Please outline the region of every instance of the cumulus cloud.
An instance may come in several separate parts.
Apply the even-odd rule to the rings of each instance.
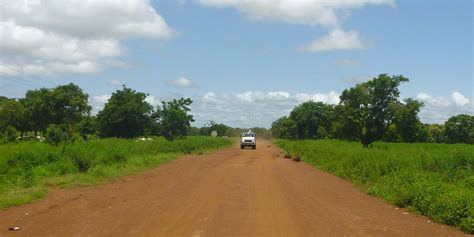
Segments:
[[[9,66],[26,73],[47,75],[71,73],[92,73],[100,71],[106,67],[120,65],[116,58],[124,54],[124,50],[120,40],[130,38],[144,38],[164,40],[173,36],[173,32],[166,22],[156,11],[148,0],[127,0],[105,1],[83,0],[85,1],[63,0],[37,1],[17,0],[2,4],[2,13],[0,37],[2,41],[0,48],[2,52],[0,56],[0,63],[9,62]]]
[[[191,80],[190,80],[185,77],[180,77],[180,78],[173,80],[168,81],[167,84],[174,87],[181,88],[187,88],[194,87],[194,85]]]
[[[432,98],[433,97],[425,93],[421,92],[417,95],[417,98],[420,100],[424,100],[424,101],[428,100]]]
[[[451,97],[455,104],[459,106],[463,106],[469,103],[471,101],[465,97],[465,96],[460,93],[456,91],[452,93]]]
[[[349,10],[361,8],[367,5],[381,5],[385,4],[394,5],[394,0],[334,0],[330,1],[312,0],[301,1],[287,0],[274,1],[260,0],[198,0],[199,3],[205,6],[218,7],[216,8],[232,7],[244,14],[251,20],[258,20],[277,21],[300,24],[311,25],[311,26],[318,25],[325,27],[338,27],[342,18]]]
[[[425,104],[421,110],[419,115],[422,122],[429,123],[434,123],[441,124],[445,122],[449,117],[460,114],[469,114],[474,115],[474,103],[470,100],[460,93],[455,91],[448,97],[435,97],[423,92],[418,94],[416,98]]]
[[[198,0],[199,3],[205,6],[220,8],[225,8],[229,7],[234,8],[246,16],[251,20],[258,20],[283,22],[313,26],[321,26],[330,29],[332,29],[329,34],[313,41],[299,48],[301,50],[307,52],[316,52],[334,50],[346,50],[363,49],[367,47],[361,40],[357,31],[344,32],[341,28],[343,19],[348,16],[351,10],[358,9],[368,5],[386,5],[395,6],[395,0],[333,0],[329,1],[315,0],[307,0],[303,1],[287,0],[272,1],[264,0]]]
[[[328,35],[321,37],[313,41],[308,44],[301,47],[300,48],[301,51],[310,52],[331,51],[336,50],[347,50],[362,49],[366,48],[366,46],[359,37],[358,31],[353,31],[345,32],[339,29],[336,29],[331,31]]]
[[[273,121],[282,116],[288,115],[295,106],[303,102],[311,100],[334,104],[339,103],[339,93],[332,91],[325,93],[292,93],[284,91],[272,91],[268,92],[256,91],[247,91],[236,93],[222,93],[208,92],[201,96],[194,98],[194,103],[192,106],[192,112],[196,121],[196,125],[199,126],[210,120],[224,123],[232,126],[245,127],[252,127],[256,126],[269,127]]]
[[[92,109],[92,114],[95,114],[102,110],[105,104],[106,103],[107,103],[111,96],[111,94],[104,94],[102,95],[98,95],[90,97],[89,98],[89,104],[91,105]]]
[[[161,100],[154,96],[150,95],[148,95],[145,99],[146,103],[147,102],[154,107],[156,107],[156,106],[161,104]]]

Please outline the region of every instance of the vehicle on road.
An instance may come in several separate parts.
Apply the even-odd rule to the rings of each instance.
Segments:
[[[256,149],[256,134],[250,131],[249,131],[241,134],[241,149],[245,149],[247,147],[251,147],[252,149]]]

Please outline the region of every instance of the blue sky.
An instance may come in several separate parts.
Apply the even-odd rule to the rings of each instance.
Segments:
[[[184,96],[194,98],[193,112],[198,126],[211,119],[231,125],[244,127],[259,126],[269,127],[273,120],[288,113],[295,105],[310,99],[336,104],[340,92],[356,83],[365,81],[381,73],[400,74],[410,78],[410,82],[401,87],[402,97],[413,97],[425,102],[425,107],[420,114],[422,121],[430,123],[441,123],[450,116],[461,113],[474,114],[473,39],[473,4],[470,0],[440,1],[409,1],[371,0],[328,5],[319,1],[309,1],[307,6],[296,1],[288,5],[255,1],[215,0],[185,1],[116,1],[106,4],[92,4],[78,7],[63,1],[44,2],[37,6],[28,6],[27,2],[6,0],[4,6],[0,63],[9,67],[0,67],[0,96],[21,97],[27,89],[50,85],[47,81],[59,84],[73,82],[81,86],[90,96],[94,111],[98,111],[111,93],[122,84],[150,94],[149,102],[156,105],[159,101]],[[64,8],[77,9],[77,14],[61,16],[54,9]],[[38,40],[33,43],[15,38],[25,35]],[[123,30],[123,25],[133,21],[135,28]],[[65,57],[71,48],[56,45],[75,45],[70,57]],[[25,17],[43,20],[41,24],[29,21]],[[43,18],[65,18],[61,23]],[[89,20],[90,24],[78,25],[74,23]],[[31,8],[25,16],[20,9]],[[27,53],[18,49],[31,47]],[[105,13],[111,15],[103,19],[99,17]],[[333,16],[328,18],[318,17],[326,14]],[[155,13],[148,11],[148,7],[155,9]],[[45,81],[35,81],[38,77]]]

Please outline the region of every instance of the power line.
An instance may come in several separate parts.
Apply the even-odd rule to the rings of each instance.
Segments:
[[[58,84],[41,78],[36,76],[31,75],[26,73],[21,70],[17,69],[13,67],[2,64],[0,64],[0,66],[2,66],[11,70],[13,70],[25,76],[42,81],[43,82],[51,84],[49,85],[57,86]]]
[[[29,86],[36,87],[44,87],[44,86],[35,82],[31,81],[29,81],[20,77],[15,76],[11,75],[1,72],[0,71],[0,76],[4,78],[5,78],[19,82],[22,82],[24,84],[28,84]]]
[[[0,75],[2,75],[12,78],[22,81],[32,84],[38,87],[45,87],[44,85],[33,81],[28,80],[24,78],[14,75],[8,74],[4,72],[0,72]]]
[[[35,88],[37,87],[33,85],[22,81],[15,80],[15,79],[4,76],[0,76],[0,78],[7,79],[13,82],[18,83],[34,88]]]

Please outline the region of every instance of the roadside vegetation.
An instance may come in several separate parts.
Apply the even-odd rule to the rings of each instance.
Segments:
[[[449,145],[445,144],[423,144],[391,143],[377,142],[372,145],[370,149],[365,149],[355,142],[331,140],[310,140],[300,141],[276,140],[275,143],[293,155],[299,155],[305,162],[343,178],[349,180],[362,187],[368,193],[381,197],[394,204],[401,207],[406,207],[418,213],[429,216],[439,222],[458,227],[468,233],[474,234],[474,146],[462,144]]]
[[[290,114],[275,121],[271,129],[274,137],[282,139],[274,142],[289,153],[287,157],[298,156],[308,163],[338,176],[352,181],[369,193],[383,198],[394,204],[428,216],[439,222],[458,227],[468,233],[474,234],[474,145],[474,116],[466,114],[452,116],[443,124],[423,124],[417,115],[424,104],[411,98],[400,99],[398,86],[410,80],[402,76],[391,76],[382,74],[370,81],[358,84],[342,92],[339,104],[331,105],[320,102],[309,101],[295,107]]]
[[[474,144],[474,115],[461,114],[450,117],[444,124],[423,124],[419,119],[418,114],[423,106],[423,103],[411,98],[406,98],[402,100],[399,96],[399,87],[402,83],[406,83],[410,80],[402,76],[390,76],[386,74],[382,74],[370,81],[358,84],[343,91],[340,97],[340,102],[336,105],[327,104],[320,102],[309,101],[296,106],[288,116],[284,116],[273,122],[271,130],[274,138],[291,139],[336,139],[354,141],[359,141],[363,147],[368,148],[372,143],[377,141],[413,143],[417,142],[444,143],[459,143]]]
[[[161,106],[154,107],[146,100],[147,94],[125,87],[116,90],[101,110],[95,116],[91,114],[91,107],[88,102],[89,96],[78,86],[72,83],[51,88],[43,88],[27,91],[24,98],[14,99],[0,97],[0,209],[30,202],[45,195],[49,187],[70,187],[102,183],[115,177],[132,173],[156,166],[184,154],[199,153],[230,145],[231,141],[225,138],[189,136],[194,119],[190,111],[191,99],[185,98],[162,101]]]
[[[109,181],[116,177],[145,170],[176,158],[184,154],[195,154],[231,145],[231,140],[223,138],[203,137],[189,137],[172,141],[167,140],[161,137],[155,137],[146,139],[121,139],[117,138],[97,139],[87,141],[79,140],[73,143],[62,143],[56,146],[34,141],[11,143],[0,145],[0,209],[30,202],[45,195],[49,187],[71,187],[98,184]]]

